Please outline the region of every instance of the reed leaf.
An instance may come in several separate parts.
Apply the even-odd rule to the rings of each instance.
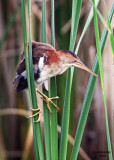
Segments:
[[[22,19],[23,31],[24,47],[25,61],[26,67],[27,79],[29,91],[31,105],[33,109],[37,109],[37,103],[35,87],[34,81],[33,68],[32,54],[31,37],[31,18],[30,20],[31,16],[31,0],[28,0],[28,6],[29,22],[29,51],[28,53],[27,37],[26,22],[25,5],[25,1],[23,0],[21,0],[22,14]],[[41,131],[40,122],[38,123],[34,123],[33,121],[33,132],[35,144],[35,153],[36,159],[39,159],[40,156],[40,159],[44,160],[44,156],[43,145]],[[35,122],[36,121],[38,117],[34,117]]]
[[[44,130],[45,144],[46,158],[47,160],[51,160],[51,145],[50,130],[50,115],[49,111],[47,107],[47,105],[44,101],[43,103],[43,107],[44,119]],[[42,13],[42,42],[45,43],[46,43],[46,20],[45,16],[46,10],[46,4],[45,0],[43,0]],[[43,93],[47,96],[49,96],[48,93],[49,92],[44,89],[43,90]]]
[[[57,124],[57,109],[51,104],[50,103],[51,111],[52,111],[51,118],[51,159],[54,160],[58,160],[58,139]],[[54,0],[51,0],[51,44],[54,48],[55,46],[55,31],[54,16]],[[50,97],[56,97],[57,93],[56,88],[56,77],[52,77],[50,80]],[[57,100],[53,100],[54,103],[57,104]]]
[[[28,58],[29,66],[30,75],[29,73],[30,79],[31,95],[31,96],[32,102],[31,100],[32,107],[33,109],[37,109],[38,108],[37,103],[36,93],[34,80],[33,67],[32,52],[31,36],[31,0],[28,0],[28,8],[29,24],[29,54]],[[33,124],[35,127],[36,139],[33,139],[36,141],[37,139],[38,151],[36,151],[40,153],[39,154],[40,160],[44,160],[44,155],[43,144],[41,131],[40,122],[36,123],[33,123]],[[38,117],[34,117],[35,122],[36,121]]]
[[[114,62],[114,38],[113,31],[111,27],[111,25],[108,14],[106,7],[105,1],[103,0],[105,8],[105,10],[107,18],[108,26],[111,32],[110,34],[109,32],[111,46],[112,50],[113,60],[113,64]],[[114,3],[113,4],[114,6]]]
[[[104,86],[103,71],[102,63],[101,52],[100,43],[99,32],[98,23],[96,10],[94,9],[93,8],[94,14],[94,23],[95,33],[96,41],[97,53],[99,65],[100,75],[102,90],[104,103],[105,111],[106,125],[107,139],[108,146],[109,156],[109,160],[112,160],[113,159],[112,156],[111,142],[110,139],[109,127],[108,123],[107,108],[106,104],[105,91]],[[94,5],[95,4],[95,0],[93,0]]]
[[[108,26],[106,22],[101,14],[93,2],[90,0],[90,2],[97,13],[100,19],[109,32],[110,34],[111,32],[111,31]]]
[[[72,68],[71,70],[71,67],[68,71],[67,76],[66,86],[65,93],[65,98],[63,110],[62,118],[61,133],[60,142],[59,159],[62,160],[66,160],[67,150],[67,143],[68,133],[69,125],[70,109],[70,101],[72,82],[73,77],[73,73],[74,69]],[[80,14],[81,7],[82,1],[80,0],[77,1],[73,0],[72,7],[72,16],[71,27],[70,44],[69,48],[72,52],[74,49],[75,41],[78,27]]]
[[[83,104],[82,109],[79,120],[77,130],[75,137],[75,140],[72,152],[71,159],[72,160],[76,160],[77,158],[79,149],[81,142],[84,131],[85,125],[86,125],[87,117],[89,112],[90,106],[92,99],[95,86],[96,82],[96,77],[92,75],[91,75],[89,80],[85,95]],[[107,38],[108,32],[105,28],[104,30],[101,38],[101,54],[102,56],[105,44]],[[98,74],[99,70],[98,58],[97,55],[96,56],[93,67],[92,69],[94,73]],[[110,22],[111,22],[114,11],[114,7],[113,4],[110,12],[109,17]]]
[[[79,48],[82,40],[90,24],[93,17],[93,9],[92,7],[89,14],[85,25],[80,37],[76,47],[75,53],[77,56]],[[100,0],[96,0],[95,6],[97,7]]]

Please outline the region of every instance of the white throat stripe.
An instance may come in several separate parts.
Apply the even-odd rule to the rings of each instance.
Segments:
[[[41,57],[39,60],[38,66],[40,70],[41,71],[44,65],[44,57]]]

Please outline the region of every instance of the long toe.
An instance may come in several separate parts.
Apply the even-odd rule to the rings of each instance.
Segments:
[[[52,113],[51,109],[50,108],[49,103],[52,103],[54,107],[58,108],[57,109],[58,112],[60,110],[58,106],[53,103],[52,100],[56,99],[60,99],[59,98],[58,96],[50,98],[48,97],[44,94],[38,90],[36,91],[42,96],[40,98],[46,102],[48,110],[49,110],[50,114]]]
[[[32,110],[32,115],[25,117],[28,118],[33,118],[34,119],[37,115],[38,117],[39,118],[35,121],[33,122],[39,122],[40,121],[40,117],[41,109],[39,107],[39,105],[37,109],[34,109],[30,108],[31,112]],[[33,112],[36,112],[34,115]]]

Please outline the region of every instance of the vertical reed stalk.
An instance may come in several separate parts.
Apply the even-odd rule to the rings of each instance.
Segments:
[[[35,109],[37,109],[37,103],[35,87],[34,80],[33,69],[32,52],[31,35],[31,0],[28,0],[28,6],[29,22],[29,53],[28,50],[27,39],[26,22],[25,5],[25,1],[23,0],[21,0],[22,14],[22,19],[23,31],[24,47],[25,61],[26,65],[27,79],[29,91],[30,99],[32,108]],[[38,123],[34,123],[33,121],[33,133],[34,131],[33,135],[36,137],[34,137],[35,145],[35,153],[36,159],[39,159],[39,156],[41,160],[44,160],[44,156],[43,145],[41,131],[40,122]],[[34,120],[36,121],[38,117],[35,117]]]
[[[81,142],[84,131],[84,129],[86,124],[87,118],[89,111],[92,99],[95,86],[96,82],[96,77],[92,75],[91,75],[89,80],[85,95],[83,104],[81,113],[78,124],[77,131],[75,136],[75,140],[72,152],[71,159],[72,160],[76,160],[77,158],[79,149]],[[102,56],[103,52],[107,36],[108,32],[105,28],[104,30],[101,38],[101,54]],[[98,57],[96,56],[93,67],[92,69],[94,73],[98,74],[99,70]],[[112,6],[109,16],[110,22],[112,19],[113,14],[114,12],[114,6]]]
[[[43,107],[44,117],[44,128],[45,146],[46,156],[46,160],[51,160],[51,146],[50,131],[50,115],[49,111],[47,107],[47,105],[44,101],[43,103]],[[46,4],[45,0],[43,0],[42,13],[42,42],[45,43],[46,43],[46,20],[45,16],[46,12]],[[49,96],[48,91],[47,92],[44,88],[43,91],[43,93],[47,96]]]
[[[99,65],[100,75],[102,90],[104,103],[105,111],[106,125],[107,139],[108,146],[109,156],[109,160],[112,160],[113,159],[112,156],[111,142],[110,139],[109,127],[108,123],[107,108],[106,103],[105,92],[104,85],[103,70],[102,63],[101,52],[100,43],[99,32],[98,23],[96,10],[93,8],[94,14],[94,22],[95,34],[96,42],[97,52]],[[94,5],[95,4],[95,0],[93,0]]]
[[[54,160],[58,160],[58,139],[57,124],[57,109],[51,104],[50,106],[52,111],[51,118],[51,159]],[[55,24],[54,20],[55,22],[54,15],[55,17],[54,12],[54,0],[51,0],[51,14],[52,12],[51,17],[51,44],[54,48],[55,46]],[[52,77],[50,80],[50,97],[56,97],[57,93],[56,88],[56,77]],[[53,100],[54,103],[57,104],[57,100]]]
[[[68,71],[67,76],[66,86],[65,93],[65,98],[62,117],[62,122],[61,133],[60,142],[59,159],[62,160],[66,160],[67,150],[67,144],[68,134],[69,126],[70,110],[70,106],[71,90],[72,85],[73,73],[74,69],[72,68],[71,70],[71,67]],[[80,0],[77,1],[73,0],[72,9],[72,14],[71,29],[70,42],[70,46],[69,48],[72,52],[74,49],[75,41],[78,27],[79,21],[80,12],[81,8],[82,1],[81,0],[79,1]]]

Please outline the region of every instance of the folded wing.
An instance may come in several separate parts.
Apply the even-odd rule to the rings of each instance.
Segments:
[[[32,44],[32,51],[33,61],[34,77],[36,81],[37,81],[37,80],[40,76],[41,71],[45,63],[46,60],[47,62],[48,58],[46,55],[46,52],[55,50],[51,45],[38,42],[33,41]],[[23,90],[28,87],[27,81],[26,68],[25,64],[25,60],[24,51],[21,56],[21,61],[17,68],[16,73],[16,77],[13,83],[14,84],[14,88],[16,88],[16,91],[19,92]]]

